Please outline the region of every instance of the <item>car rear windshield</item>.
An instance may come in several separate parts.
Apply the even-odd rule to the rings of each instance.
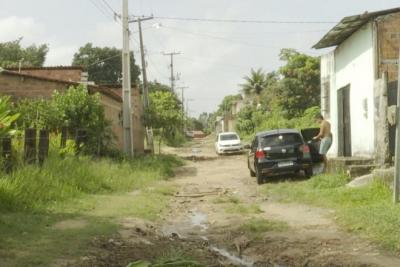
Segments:
[[[295,133],[286,133],[288,134],[283,134],[269,135],[261,138],[261,143],[262,147],[285,146],[288,145],[294,145],[301,144],[302,140],[300,135]]]
[[[239,139],[237,135],[233,134],[227,134],[225,135],[220,135],[220,140],[223,141],[233,140],[237,140]]]

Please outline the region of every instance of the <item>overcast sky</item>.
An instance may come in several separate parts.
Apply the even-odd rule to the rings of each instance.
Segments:
[[[292,24],[263,24],[178,21],[161,19],[155,19],[143,23],[145,43],[147,51],[149,79],[169,84],[169,57],[163,56],[161,52],[180,51],[182,54],[175,57],[175,71],[181,74],[176,86],[189,86],[185,93],[190,102],[190,113],[195,116],[204,111],[214,111],[225,95],[238,93],[242,77],[250,72],[250,68],[262,68],[266,71],[276,70],[281,64],[278,56],[281,48],[293,48],[311,55],[318,55],[324,52],[310,49],[334,24],[319,23],[311,24],[300,23]],[[23,37],[23,45],[47,43],[51,48],[46,61],[47,66],[71,64],[73,55],[84,43],[91,42],[98,46],[110,46],[121,47],[121,25],[113,20],[111,11],[106,5],[110,5],[115,11],[120,12],[123,0],[0,0],[0,42],[8,41]],[[335,22],[345,16],[400,6],[399,0],[246,0],[129,0],[131,15],[153,15],[157,17],[173,17],[246,20]],[[137,25],[130,25],[134,36],[131,45],[139,64]],[[154,26],[159,23],[161,27]]]

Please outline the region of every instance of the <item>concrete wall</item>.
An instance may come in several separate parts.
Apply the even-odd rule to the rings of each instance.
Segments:
[[[334,77],[330,77],[330,118],[334,140],[332,147],[329,153],[332,156],[338,156],[338,143],[337,139],[338,133],[338,116],[337,91],[345,86],[350,85],[350,101],[351,105],[350,109],[351,117],[351,139],[353,156],[373,156],[374,152],[374,73],[374,53],[373,30],[372,23],[368,23],[336,48],[334,52],[334,63],[327,61],[332,60],[332,56],[322,57],[321,68],[322,73],[329,73],[328,68],[334,64]]]

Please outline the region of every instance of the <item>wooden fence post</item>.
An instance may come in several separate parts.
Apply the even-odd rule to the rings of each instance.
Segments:
[[[40,130],[39,135],[39,152],[38,157],[40,166],[41,165],[43,165],[44,161],[48,156],[49,146],[49,131],[47,130]]]
[[[24,157],[25,162],[28,164],[34,164],[36,161],[36,157],[37,153],[36,148],[36,129],[32,128],[25,130]]]
[[[2,140],[2,151],[3,163],[3,167],[4,171],[8,173],[12,171],[12,144],[11,137],[4,137]]]

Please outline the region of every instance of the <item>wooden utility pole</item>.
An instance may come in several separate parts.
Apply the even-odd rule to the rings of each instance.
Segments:
[[[170,60],[171,64],[170,62],[171,78],[170,76],[171,84],[171,91],[174,92],[175,79],[174,72],[174,67],[173,69],[174,65],[173,58],[176,54],[177,55],[181,54],[181,52],[171,52],[167,53],[163,52],[163,55],[170,56]]]
[[[182,132],[184,135],[185,127],[185,105],[184,90],[188,88],[189,87],[185,86],[183,87],[178,87],[178,89],[181,89],[181,99],[182,107],[181,105],[182,121]]]
[[[153,19],[153,16],[149,17],[139,17],[135,19],[128,21],[131,23],[138,22],[139,30],[140,45],[141,57],[142,72],[143,82],[143,101],[144,111],[147,112],[149,107],[149,96],[148,83],[146,67],[145,54],[143,37],[142,28],[141,22],[144,21]],[[151,152],[154,153],[153,134],[152,129],[148,122],[148,118],[145,122],[146,130],[146,135],[147,147],[150,148]]]
[[[133,156],[132,133],[131,94],[131,88],[130,65],[129,34],[130,36],[129,25],[128,0],[123,0],[122,13],[122,21],[123,39],[122,62],[123,94],[123,138],[124,153],[129,157]]]
[[[393,199],[394,203],[398,203],[399,199],[400,185],[400,49],[399,52],[399,60],[397,65],[398,67],[398,80],[397,97],[396,118],[396,134],[395,147],[396,145],[395,152],[395,173],[393,191]]]

